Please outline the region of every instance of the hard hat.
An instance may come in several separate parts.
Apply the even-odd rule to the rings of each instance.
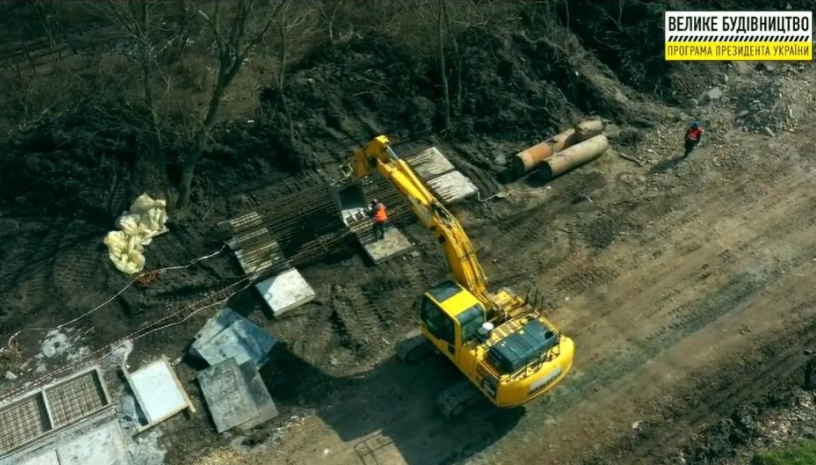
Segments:
[[[691,127],[697,129],[695,128],[699,128],[700,125],[699,122],[696,121],[691,124]]]
[[[375,204],[379,203],[377,199],[372,199],[372,202],[370,203]]]

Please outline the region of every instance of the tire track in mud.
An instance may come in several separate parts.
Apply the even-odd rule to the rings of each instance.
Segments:
[[[680,307],[668,325],[645,337],[626,339],[627,347],[604,359],[584,369],[577,380],[567,381],[546,398],[546,402],[539,408],[545,408],[547,414],[554,415],[564,412],[583,400],[598,389],[611,385],[683,339],[696,332],[720,318],[734,311],[753,296],[756,291],[760,289],[761,280],[752,273],[743,273],[728,282],[707,297]]]
[[[384,263],[362,283],[346,287],[334,287],[331,293],[331,312],[328,319],[330,333],[337,336],[344,346],[356,352],[359,356],[369,359],[378,357],[384,348],[389,346],[401,335],[416,324],[413,304],[433,283],[437,271],[436,267],[430,268],[419,260],[397,260]]]
[[[683,445],[703,428],[712,424],[720,418],[728,416],[741,405],[745,405],[762,398],[777,386],[788,383],[790,378],[814,358],[804,350],[816,346],[816,325],[811,324],[805,329],[790,333],[784,338],[776,338],[755,352],[765,354],[769,353],[775,355],[764,359],[754,365],[757,369],[747,373],[741,373],[740,380],[749,378],[749,382],[733,382],[725,380],[715,387],[705,381],[703,386],[693,390],[709,394],[698,396],[699,402],[684,411],[676,411],[667,419],[672,423],[664,425],[659,423],[652,425],[650,429],[641,433],[642,440],[633,445],[627,445],[627,463],[641,463],[652,464],[656,458],[666,457],[666,451]],[[802,308],[813,308],[816,304],[816,300],[812,300],[789,310],[794,312]],[[746,363],[744,359],[737,362],[743,367]]]
[[[674,231],[673,237],[682,237],[672,245],[677,253],[666,252],[657,263],[647,255],[636,257],[631,265],[631,270],[641,270],[643,266],[649,265],[648,272],[636,278],[619,267],[614,273],[630,278],[625,286],[628,294],[610,302],[598,312],[576,320],[574,326],[585,328],[595,320],[602,319],[619,307],[625,305],[632,294],[644,292],[648,289],[657,287],[662,282],[677,280],[676,284],[668,290],[650,307],[654,311],[642,316],[647,317],[659,312],[663,305],[685,290],[688,284],[674,277],[691,264],[696,263],[700,266],[687,277],[691,281],[706,281],[730,272],[728,268],[740,260],[749,259],[764,248],[762,237],[776,237],[813,227],[813,218],[816,213],[816,199],[807,200],[804,205],[793,211],[783,208],[789,204],[772,197],[764,197],[760,203],[741,210],[727,202],[723,202],[704,216],[679,213],[672,215],[676,224],[667,221],[663,229]],[[724,218],[746,216],[752,219],[754,210],[761,210],[767,220],[763,229],[749,237],[741,238],[736,245],[727,235],[728,224],[718,224]],[[712,262],[702,255],[705,251],[716,253],[717,245],[730,247],[719,253],[721,262]],[[612,255],[595,261],[599,262],[608,261],[620,263],[626,260],[612,248]],[[646,245],[662,242],[663,233],[656,233]],[[740,219],[740,225],[744,228],[746,224],[755,226],[754,222]],[[705,241],[693,233],[706,230]],[[565,264],[574,269],[575,263],[570,257]],[[791,187],[804,184],[806,180],[800,180]]]
[[[61,253],[57,254],[54,260],[52,273],[54,289],[61,298],[68,312],[75,310],[88,310],[81,307],[88,302],[86,296],[92,294],[93,278],[100,269],[101,254],[96,249],[97,244],[92,241],[93,231],[89,231],[88,227],[80,223],[70,223],[59,245]],[[83,293],[77,293],[80,289]]]
[[[649,273],[654,266],[644,271],[637,281],[640,285],[636,288],[620,286],[627,289],[626,294],[613,295],[604,295],[602,299],[607,299],[599,312],[587,315],[572,322],[571,326],[578,328],[573,335],[578,336],[592,330],[598,320],[605,319],[618,308],[633,305],[633,295],[639,308],[645,310],[638,315],[641,325],[660,317],[664,310],[671,307],[673,301],[689,290],[699,289],[705,293],[706,283],[712,283],[736,271],[749,268],[765,248],[761,238],[767,236],[781,238],[811,229],[816,222],[816,204],[810,202],[799,210],[778,212],[780,218],[790,218],[791,222],[775,221],[766,229],[750,237],[745,237],[742,241],[719,253],[714,260],[705,259],[694,261],[696,257],[680,257],[681,266],[669,267],[658,266],[668,270],[662,273]],[[769,276],[779,277],[793,267],[799,266],[805,262],[799,254],[788,260],[777,257],[770,257],[763,269]],[[662,283],[667,283],[668,287],[651,300],[644,301],[639,297],[667,285]],[[715,252],[709,248],[702,252]]]
[[[607,407],[616,404],[616,399],[651,389],[652,394],[637,394],[659,398],[666,389],[640,387],[642,381],[633,377],[636,370],[647,370],[652,373],[659,373],[661,364],[646,369],[646,363],[664,354],[670,360],[674,357],[683,357],[683,351],[672,354],[668,352],[713,323],[727,318],[734,321],[749,312],[755,322],[768,306],[776,306],[781,314],[798,314],[800,319],[808,317],[801,315],[816,304],[816,292],[811,291],[804,295],[800,291],[802,280],[813,265],[809,257],[816,253],[816,241],[812,241],[807,231],[798,231],[797,238],[811,241],[801,251],[807,258],[795,257],[779,262],[769,262],[761,269],[741,273],[704,297],[672,311],[670,323],[644,337],[624,339],[625,347],[568,380],[541,403],[528,410],[531,417],[558,415],[591,398],[595,404],[607,402]],[[796,362],[800,367],[807,359],[801,349],[788,351],[798,357]],[[693,375],[690,367],[680,368],[680,376]],[[653,444],[656,449],[665,447],[666,442],[657,439]],[[709,338],[718,336],[718,332],[700,336],[703,343]],[[786,362],[774,359],[763,366],[772,366]],[[816,343],[816,339],[810,338],[802,345],[810,347]],[[606,395],[595,393],[617,386]],[[704,406],[698,410],[703,414],[712,410]],[[792,303],[789,295],[801,297]],[[797,368],[789,368],[784,373],[792,373]],[[739,392],[750,392],[752,388],[740,389]],[[617,463],[634,463],[625,461]]]
[[[16,275],[11,278],[12,286],[9,297],[29,310],[21,315],[26,321],[25,326],[29,326],[34,316],[40,313],[44,308],[53,303],[50,290],[53,279],[52,275],[55,256],[59,250],[61,240],[66,230],[63,224],[55,221],[40,241],[32,241],[35,252],[31,254],[29,259]],[[32,249],[25,247],[27,252]]]
[[[658,296],[657,302],[645,301],[637,307],[655,310],[638,318],[639,322],[663,316],[668,321],[646,336],[632,337],[621,341],[626,347],[592,365],[575,380],[549,395],[547,412],[553,414],[563,412],[591,393],[611,384],[669,348],[726,315],[744,310],[744,306],[760,289],[769,290],[779,287],[778,280],[787,273],[807,263],[803,256],[809,257],[816,253],[816,244],[810,243],[806,253],[800,253],[792,258],[762,261],[757,259],[765,248],[762,237],[770,237],[782,243],[788,238],[810,231],[816,223],[816,199],[810,198],[792,211],[788,208],[792,201],[773,199],[759,209],[775,220],[761,231],[715,256],[714,264],[707,260],[698,268],[693,268],[687,279],[667,280],[677,283]],[[748,267],[750,260],[756,265],[753,271],[744,271],[731,278],[704,297],[681,305],[662,315],[674,296],[686,289],[689,282],[711,280],[717,275],[727,275],[736,269]],[[603,319],[622,305],[631,297],[630,291],[618,301],[604,303],[605,313],[587,316],[586,319]],[[676,221],[685,221],[689,215],[677,215]],[[584,331],[578,330],[575,335],[579,343]],[[657,284],[658,281],[643,287],[644,290]]]
[[[333,311],[330,317],[330,322],[344,346],[357,352],[359,356],[367,358],[375,354],[372,348],[379,341],[387,341],[384,334],[387,329],[381,320],[377,307],[358,286],[350,289],[337,287],[332,291],[331,306]]]
[[[32,253],[36,246],[29,246],[29,244],[38,244],[42,243],[54,227],[53,223],[34,230],[16,230],[9,236],[25,236],[25,243],[16,247],[7,247],[2,250],[1,260],[3,264],[0,268],[0,299],[1,305],[8,305],[10,298],[10,294],[19,283],[21,275],[25,274],[27,266],[32,263],[36,252]],[[11,223],[7,227],[16,229],[17,224]]]

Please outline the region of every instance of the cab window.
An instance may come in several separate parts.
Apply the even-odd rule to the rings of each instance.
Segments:
[[[420,317],[433,336],[450,344],[454,344],[455,334],[454,322],[438,305],[423,295],[420,312]]]
[[[457,317],[459,321],[462,333],[462,344],[464,344],[476,337],[479,329],[483,324],[485,320],[485,313],[483,307],[477,304],[460,313]]]

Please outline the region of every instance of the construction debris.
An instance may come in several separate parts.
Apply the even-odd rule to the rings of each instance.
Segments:
[[[546,179],[551,179],[579,166],[594,160],[599,157],[605,152],[609,145],[608,140],[604,135],[599,135],[581,143],[566,149],[558,153],[544,162],[540,168]]]
[[[646,162],[643,160],[639,158],[634,157],[618,152],[618,155],[622,158],[629,161],[633,162],[639,165],[639,166],[643,166]]]
[[[208,321],[202,329],[198,332],[190,350],[190,354],[204,360],[211,366],[215,365],[225,360],[233,358],[240,364],[250,361],[259,367],[266,363],[269,352],[277,341],[275,337],[271,335],[255,324],[228,308],[224,308]]]
[[[278,412],[274,403],[258,371],[252,363],[248,362],[239,365],[234,359],[230,358],[219,363],[199,373],[197,377],[214,422],[218,434],[236,427],[246,430],[254,427],[277,416]]]
[[[144,417],[144,422],[139,417],[137,431],[140,432],[152,427],[187,409],[195,413],[195,409],[167,359],[163,357],[130,374],[124,365],[121,367]]]
[[[145,264],[144,247],[150,244],[153,238],[168,231],[165,225],[167,221],[166,200],[155,200],[146,194],[141,194],[127,212],[123,213],[117,220],[117,225],[121,230],[109,232],[103,241],[108,246],[109,256],[115,267],[126,274],[134,274],[143,270]]]
[[[316,295],[314,291],[298,271],[297,269],[293,268],[282,273],[262,281],[255,285],[264,300],[268,305],[274,316],[279,316],[284,313],[301,306],[313,300]],[[243,363],[240,359],[238,363]]]

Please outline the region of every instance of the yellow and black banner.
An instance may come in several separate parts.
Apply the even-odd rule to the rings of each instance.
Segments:
[[[728,11],[705,12],[697,11],[667,11],[664,18],[665,44],[665,60],[670,61],[735,61],[766,60],[794,61],[813,60],[813,40],[812,11],[764,11],[760,12]]]

